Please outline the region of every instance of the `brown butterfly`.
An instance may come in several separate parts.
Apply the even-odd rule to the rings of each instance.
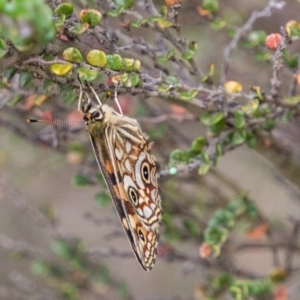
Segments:
[[[123,226],[136,257],[143,268],[148,271],[152,269],[156,258],[159,235],[158,230],[162,215],[161,200],[157,179],[157,166],[155,157],[150,154],[151,143],[149,144],[147,135],[144,133],[136,120],[119,113],[106,104],[102,104],[94,89],[89,85],[90,88],[98,102],[98,105],[93,106],[90,99],[86,93],[88,103],[82,104],[83,94],[81,85],[78,106],[78,110],[84,113],[84,121],[91,140],[92,146],[100,169],[102,173]]]

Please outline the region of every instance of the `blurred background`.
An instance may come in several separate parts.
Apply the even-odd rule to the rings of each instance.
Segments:
[[[205,224],[204,219],[213,214],[216,209],[225,205],[231,197],[246,191],[255,202],[261,213],[276,230],[275,238],[278,245],[283,241],[282,237],[290,234],[292,224],[289,220],[300,219],[299,175],[299,124],[295,121],[286,125],[279,125],[272,134],[281,145],[268,144],[269,139],[262,140],[254,150],[244,146],[226,154],[206,176],[200,178],[197,171],[160,178],[163,212],[172,219],[174,232],[164,222],[161,227],[161,236],[156,263],[151,272],[144,272],[134,257],[112,202],[98,205],[94,195],[107,192],[104,184],[78,184],[78,174],[89,176],[96,164],[85,128],[77,128],[67,138],[69,144],[84,144],[84,159],[78,162],[70,153],[63,153],[40,143],[33,137],[64,134],[67,125],[26,124],[26,115],[19,113],[11,114],[18,124],[24,123],[24,128],[32,133],[32,140],[22,138],[14,129],[0,122],[0,265],[0,299],[77,299],[57,293],[57,283],[45,276],[36,276],[33,263],[35,257],[60,266],[69,272],[71,268],[61,259],[53,254],[53,241],[60,236],[71,240],[79,238],[89,253],[89,258],[108,272],[110,280],[105,279],[92,291],[88,286],[80,289],[80,299],[115,299],[119,298],[136,299],[202,299],[202,288],[218,270],[219,263],[226,260],[229,254],[233,255],[235,268],[242,270],[242,277],[257,278],[266,276],[274,267],[274,257],[269,248],[261,246],[266,241],[264,236],[258,240],[251,240],[242,234],[243,226],[237,229],[231,240],[234,246],[225,249],[227,255],[219,258],[218,263],[211,259],[208,264],[200,256],[199,251]],[[170,119],[158,124],[151,122],[151,118],[175,111],[170,100],[126,95],[130,105],[128,114],[138,119],[142,127],[151,137],[154,142],[153,150],[162,170],[167,169],[169,155],[174,148],[187,149],[195,138],[205,134],[205,129],[195,117],[181,122]],[[211,29],[205,19],[199,16],[196,8],[201,2],[184,0],[180,12],[181,35],[198,43],[199,47],[195,60],[201,70],[205,70],[214,62],[217,75],[223,63],[223,52],[230,39],[224,32]],[[228,79],[240,81],[246,90],[249,85],[258,85],[263,89],[269,89],[272,64],[253,60],[253,51],[240,48],[234,51]],[[290,20],[299,18],[300,1],[286,1],[284,8],[272,11],[271,17],[258,19],[254,24],[254,30],[263,30],[268,34],[276,32]],[[218,13],[236,24],[244,24],[253,11],[263,9],[269,1],[244,1],[221,1]],[[297,254],[292,260],[296,271],[285,283],[289,291],[289,299],[300,299],[300,277],[299,272],[300,258]],[[61,112],[55,103],[60,102],[58,98],[47,104],[55,119],[66,119],[78,108],[76,103]],[[194,236],[182,226],[182,221],[190,218],[199,225]],[[284,248],[279,246],[278,257],[282,262],[288,259]],[[292,76],[282,71],[283,91]],[[295,42],[289,50],[299,55],[299,45]],[[1,107],[0,115],[9,114],[11,108]],[[159,70],[152,69],[152,76],[158,76]],[[187,113],[201,114],[185,107]],[[152,39],[144,28],[145,38]],[[78,9],[84,7],[83,3],[78,1]],[[156,6],[164,4],[157,1]],[[29,117],[32,112],[26,112]]]

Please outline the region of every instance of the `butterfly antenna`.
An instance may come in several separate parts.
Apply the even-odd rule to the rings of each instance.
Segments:
[[[27,123],[40,123],[55,124],[68,123],[83,122],[83,120],[52,120],[36,119],[27,119]]]

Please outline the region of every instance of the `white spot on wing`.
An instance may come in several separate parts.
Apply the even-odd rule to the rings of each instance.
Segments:
[[[158,190],[154,189],[151,191],[151,195],[150,195],[152,200],[155,202],[157,202],[157,191]]]
[[[140,216],[143,216],[144,215],[142,210],[141,209],[140,207],[139,209],[138,207],[137,212]]]
[[[134,182],[131,176],[125,175],[123,178],[124,187],[127,192],[130,186],[135,188],[137,190],[136,184]]]
[[[132,171],[132,170],[129,159],[126,159],[124,163],[125,167],[128,171],[130,174]]]
[[[146,249],[145,254],[146,258],[149,258],[150,254],[151,253],[147,250]]]
[[[128,141],[126,141],[125,146],[126,153],[130,153],[131,149],[132,149],[132,144]]]
[[[116,157],[120,162],[122,158],[124,153],[123,154],[123,150],[119,148],[115,148],[115,153]]]
[[[156,206],[153,202],[152,204],[151,202],[150,207],[154,212],[156,208]]]
[[[144,206],[143,210],[144,214],[147,219],[150,217],[151,217],[152,213],[153,213],[151,209],[147,206]]]

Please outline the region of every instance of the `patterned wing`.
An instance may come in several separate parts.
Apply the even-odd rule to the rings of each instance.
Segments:
[[[114,158],[115,168],[119,173],[124,187],[125,192],[136,214],[145,227],[153,229],[158,228],[161,218],[161,200],[158,187],[157,178],[157,167],[155,158],[149,152],[149,147],[147,138],[143,133],[135,120],[131,119],[134,124],[127,122],[115,128],[111,127],[106,127],[106,136],[109,140],[108,144],[113,146],[110,152],[112,154],[110,158]]]
[[[115,206],[133,250],[139,262],[145,270],[151,270],[155,262],[159,235],[158,232],[159,223],[161,219],[161,201],[157,184],[156,173],[156,166],[154,157],[149,154],[148,144],[145,136],[141,131],[136,121],[127,117],[120,117],[120,124],[117,126],[108,122],[106,127],[95,131],[89,130],[92,144],[96,158],[111,194]]]

